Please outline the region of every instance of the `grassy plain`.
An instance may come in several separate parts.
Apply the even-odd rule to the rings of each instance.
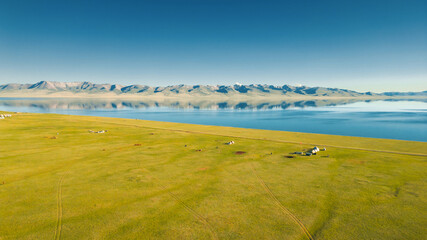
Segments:
[[[246,129],[109,118],[21,113],[0,121],[0,239],[305,239],[425,239],[427,232],[427,143]],[[288,158],[289,153],[314,146],[327,146],[327,151],[316,156]],[[89,130],[109,130],[103,134],[89,133]],[[235,141],[234,145],[223,144],[231,140]],[[236,155],[237,150],[245,153]]]

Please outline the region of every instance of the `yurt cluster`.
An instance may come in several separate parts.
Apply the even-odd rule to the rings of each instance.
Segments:
[[[291,154],[295,154],[308,156],[317,155],[318,152],[321,151],[326,151],[326,148],[324,147],[321,149],[316,146],[312,148],[305,152],[295,152]]]

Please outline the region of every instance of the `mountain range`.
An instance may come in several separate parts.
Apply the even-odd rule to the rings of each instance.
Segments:
[[[87,82],[63,82],[41,81],[34,84],[17,84],[15,83],[0,85],[0,97],[5,96],[22,93],[28,96],[43,94],[47,96],[52,95],[58,96],[63,93],[77,95],[86,94],[100,95],[104,94],[122,96],[169,96],[173,97],[188,96],[200,97],[205,96],[218,96],[233,97],[237,96],[262,97],[357,97],[371,97],[416,96],[427,97],[427,91],[419,92],[384,92],[386,93],[358,92],[344,89],[319,87],[297,86],[285,85],[279,86],[263,84],[257,84],[243,85],[239,84],[231,85],[175,85],[163,87],[155,87],[144,85],[127,85],[129,86],[114,84],[99,84]]]

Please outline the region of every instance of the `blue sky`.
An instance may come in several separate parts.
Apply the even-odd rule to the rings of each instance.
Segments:
[[[416,91],[427,90],[427,1],[364,0],[356,1],[255,1],[211,0],[95,1],[84,1],[2,0],[0,4],[0,83],[31,83],[43,80],[52,81],[88,81],[100,83],[139,84],[153,85],[261,83],[279,85],[285,84],[338,87],[362,91]]]

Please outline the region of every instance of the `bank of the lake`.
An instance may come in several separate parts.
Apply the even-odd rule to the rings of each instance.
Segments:
[[[427,142],[427,102],[419,100],[406,100],[402,101],[390,100],[373,101],[369,100],[363,101],[353,99],[317,100],[292,100],[260,101],[256,99],[246,100],[233,99],[228,101],[211,99],[185,100],[128,100],[106,99],[71,99],[59,98],[55,99],[21,98],[0,98],[0,110],[19,112],[50,113],[111,117],[197,124],[286,131],[352,136],[421,141]]]

